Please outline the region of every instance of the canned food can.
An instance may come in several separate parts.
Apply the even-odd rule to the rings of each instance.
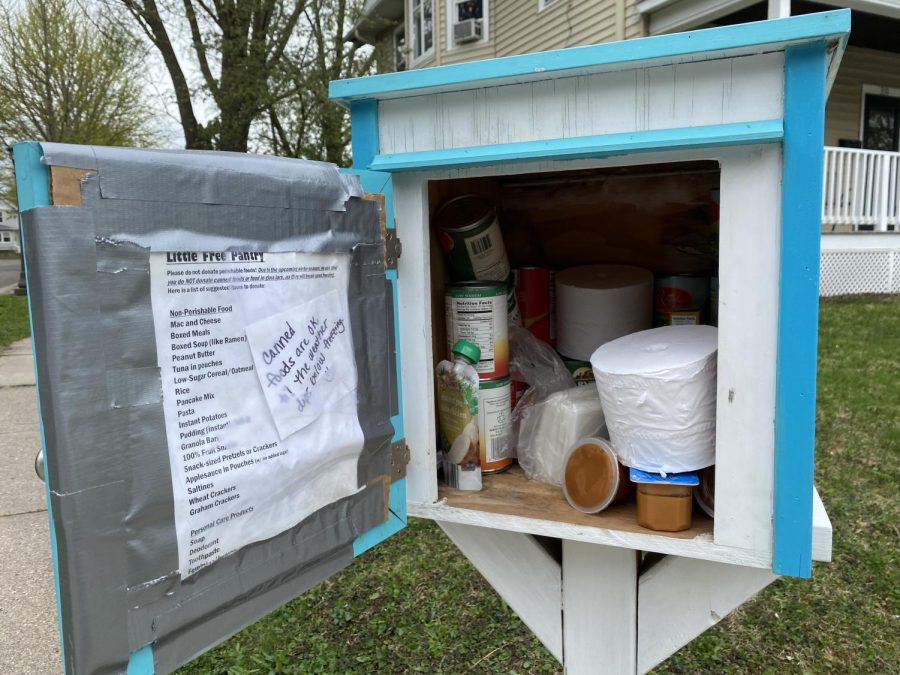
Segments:
[[[510,274],[510,268],[495,207],[485,198],[475,195],[465,195],[450,200],[442,205],[435,214],[434,220],[441,246],[446,255],[451,279],[455,281],[484,280],[508,281]]]
[[[557,339],[556,335],[557,331],[556,291],[556,271],[551,269],[550,274],[550,344],[555,347]]]
[[[672,326],[697,325],[701,325],[701,311],[699,310],[691,310],[667,312],[657,314],[657,324],[661,326]]]
[[[701,276],[677,275],[656,278],[654,285],[654,312],[656,325],[671,325],[666,322],[666,315],[675,312],[702,311],[708,302],[709,294],[709,278]]]
[[[506,470],[512,463],[511,382],[509,377],[488,380],[482,380],[479,385],[478,421],[482,473],[494,473]]]
[[[526,267],[515,270],[515,293],[518,303],[523,326],[540,340],[552,345],[553,331],[551,327],[551,269],[543,267]]]
[[[519,401],[520,401],[529,387],[529,386],[526,382],[517,380],[511,380],[511,409],[514,410]]]
[[[593,385],[595,381],[593,370],[590,362],[563,358],[564,365],[572,374],[576,386],[582,386]]]
[[[477,345],[481,351],[480,362],[474,366],[482,380],[508,376],[509,372],[509,352],[507,302],[507,284],[500,282],[485,282],[473,281],[450,284],[445,291],[447,354],[458,340],[467,340]]]

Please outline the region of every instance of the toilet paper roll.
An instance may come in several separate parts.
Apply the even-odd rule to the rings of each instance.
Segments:
[[[557,327],[557,351],[569,358],[587,361],[598,347],[621,336],[650,328],[652,324],[653,275],[649,270],[625,265],[590,265],[563,270],[556,277]]]
[[[627,466],[655,473],[693,471],[712,465],[715,460],[717,346],[717,329],[710,326],[666,326],[625,336],[599,347],[590,358],[611,441],[620,461]]]

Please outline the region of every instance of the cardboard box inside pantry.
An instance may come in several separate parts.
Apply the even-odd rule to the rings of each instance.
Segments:
[[[712,195],[719,188],[720,168],[716,161],[687,162],[429,181],[427,186],[428,210],[430,221],[441,204],[454,197],[467,194],[479,194],[495,202],[511,267],[548,266],[557,269],[596,263],[626,264],[647,268],[656,276],[678,274],[713,276],[718,272],[718,233],[714,214],[718,211]],[[485,477],[482,492],[460,492],[438,483],[438,496],[450,506],[492,513],[530,517],[573,524],[642,533],[651,533],[637,524],[634,501],[615,505],[598,514],[582,514],[569,507],[558,487],[529,480],[517,465],[507,472]],[[447,355],[443,291],[450,278],[434,226],[429,225],[431,282],[432,368]],[[713,521],[696,509],[692,528],[678,533],[652,533],[684,539],[713,534]]]

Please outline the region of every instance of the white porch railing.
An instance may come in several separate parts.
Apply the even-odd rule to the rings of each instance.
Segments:
[[[900,229],[900,153],[825,146],[822,222],[824,230],[838,229],[887,231]]]

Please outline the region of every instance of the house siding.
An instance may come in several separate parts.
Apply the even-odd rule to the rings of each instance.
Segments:
[[[421,67],[462,62],[611,41],[617,39],[619,24],[626,38],[642,37],[645,33],[642,17],[637,10],[635,0],[622,0],[623,17],[619,20],[617,0],[558,0],[540,12],[537,0],[488,0],[488,39],[483,42],[454,47],[448,43],[449,0],[435,0],[435,21],[436,41],[434,58],[415,65]],[[384,44],[390,44],[391,36],[385,35]]]
[[[848,46],[839,69],[826,107],[825,138],[825,145],[837,146],[840,139],[860,139],[860,122],[863,85],[883,86],[900,89],[900,54],[852,46]]]

